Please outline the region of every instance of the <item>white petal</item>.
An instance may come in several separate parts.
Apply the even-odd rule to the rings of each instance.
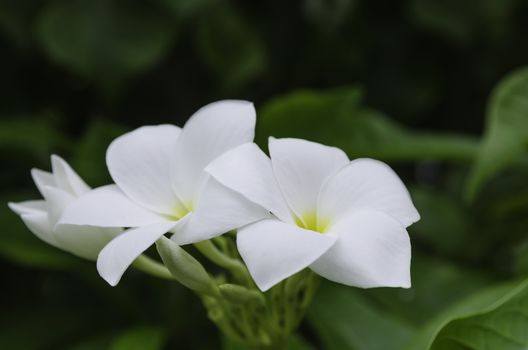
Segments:
[[[19,215],[35,213],[41,213],[46,211],[46,204],[44,200],[31,200],[17,203],[9,202],[8,205],[10,209]]]
[[[305,215],[315,215],[317,206],[317,199],[322,185],[327,178],[335,173],[350,162],[348,158],[344,152],[338,148],[326,146],[321,144],[300,139],[286,138],[281,139],[269,138],[269,149],[274,173],[284,196],[290,207],[302,221]]]
[[[334,244],[336,236],[328,234],[322,234],[312,231],[302,229],[293,225],[287,224],[274,219],[266,219],[242,228],[238,231],[237,238],[238,249],[252,276],[259,288],[264,291],[288,277],[300,271],[310,265],[330,248]]]
[[[22,219],[24,223],[33,234],[43,241],[58,248],[58,244],[53,235],[47,213],[43,212],[38,213],[30,213],[21,215],[21,219]]]
[[[172,221],[167,218],[141,207],[124,195],[122,191],[115,185],[108,185],[93,190],[75,200],[65,209],[59,222],[61,224],[87,225],[103,227],[137,227],[162,222]]]
[[[419,215],[413,204],[410,196],[405,186],[393,170],[387,164],[371,159],[358,159],[353,161],[328,180],[321,191],[318,203],[318,214],[320,219],[324,221],[332,220],[337,221],[351,211],[361,209],[379,210],[393,216],[406,227],[419,220]]]
[[[44,196],[46,199],[46,205],[50,223],[53,227],[59,220],[65,208],[71,203],[75,201],[75,197],[69,193],[61,189],[54,187],[46,186],[43,191],[44,191]]]
[[[283,221],[293,223],[292,215],[283,197],[273,173],[270,159],[253,143],[248,143],[224,154],[207,167],[206,171],[222,184],[239,193],[251,201],[260,205],[271,212]]]
[[[385,213],[373,211],[358,211],[331,227],[329,231],[339,236],[334,246],[315,262],[311,267],[318,274],[330,280],[344,284],[363,288],[382,287],[397,287],[410,288],[410,272],[411,250],[409,237],[403,225],[395,219]]]
[[[80,257],[90,260],[96,260],[99,253],[103,248],[107,244],[115,237],[124,231],[122,229],[114,228],[103,228],[87,226],[65,225],[56,225],[54,232],[54,237],[58,246],[62,249]]]
[[[57,155],[52,155],[51,160],[53,173],[56,183],[56,187],[57,187],[75,196],[79,196],[89,191],[90,188],[79,176],[70,166],[69,164]]]
[[[188,222],[175,232],[171,239],[180,245],[195,243],[200,241],[209,239],[248,224],[264,218],[269,217],[269,212],[260,206],[248,200],[240,194],[229,189],[219,183],[210,176],[203,190],[198,201],[197,207],[190,217]]]
[[[55,179],[55,178],[52,173],[48,172],[38,169],[35,168],[31,170],[31,174],[34,182],[42,196],[44,196],[44,189],[46,186],[55,187],[57,186]]]
[[[180,128],[171,125],[143,126],[112,141],[108,149],[106,159],[109,171],[114,181],[125,194],[142,206],[162,214],[175,215],[181,211],[182,204],[173,190],[170,175],[170,162],[174,155],[177,141],[180,134]]]
[[[113,239],[110,243],[103,248],[98,257],[97,262],[97,269],[102,278],[106,280],[110,285],[114,286],[118,283],[126,269],[132,264],[134,260],[153,244],[157,240],[164,234],[174,227],[176,223],[159,223],[151,225],[127,230],[122,234]]]
[[[198,192],[205,180],[204,168],[217,157],[227,151],[239,145],[252,141],[254,137],[255,119],[255,110],[253,104],[246,101],[226,100],[209,104],[197,111],[186,123],[179,138],[176,150],[176,157],[172,166],[175,190],[185,202],[195,202]]]

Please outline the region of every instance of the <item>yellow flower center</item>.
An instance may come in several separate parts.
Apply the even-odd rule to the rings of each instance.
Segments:
[[[325,218],[318,218],[316,211],[310,211],[306,212],[300,217],[296,216],[294,217],[296,225],[304,229],[305,229],[321,233],[325,233],[327,228],[328,228],[329,220]]]
[[[168,217],[173,220],[178,220],[182,218],[190,212],[193,211],[193,206],[189,203],[177,203],[179,204],[175,205],[173,211],[172,209],[173,214]]]

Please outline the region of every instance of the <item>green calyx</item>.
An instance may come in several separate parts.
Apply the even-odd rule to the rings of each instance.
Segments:
[[[296,330],[313,298],[318,282],[318,277],[309,270],[304,270],[280,283],[265,293],[258,290],[230,284],[223,284],[219,286],[221,298],[202,297],[202,299],[208,311],[209,318],[230,338],[249,349],[285,349],[288,339]]]
[[[165,266],[175,279],[199,295],[208,312],[208,316],[225,335],[245,348],[254,349],[284,349],[288,339],[297,328],[314,295],[318,282],[317,276],[307,269],[281,282],[266,292],[260,291],[253,281],[246,267],[236,249],[234,234],[229,233],[223,236],[194,244],[195,248],[212,263],[221,268],[223,272],[213,277],[196,258],[168,238],[163,237],[155,244]]]

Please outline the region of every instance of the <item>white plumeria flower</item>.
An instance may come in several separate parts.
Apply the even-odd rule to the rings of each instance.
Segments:
[[[370,159],[358,159],[351,162],[342,150],[301,139],[269,139],[270,160],[255,144],[243,145],[225,154],[208,166],[206,170],[221,183],[270,211],[275,216],[246,226],[239,230],[237,237],[238,249],[257,285],[264,291],[286,278],[308,267],[318,274],[330,280],[348,285],[365,288],[386,286],[391,287],[410,287],[410,267],[411,249],[406,227],[419,220],[419,216],[404,185],[395,173],[384,163]]]
[[[255,111],[252,103],[244,101],[221,101],[204,106],[188,120],[183,129],[172,125],[147,126],[141,127],[114,140],[108,148],[106,160],[109,171],[116,185],[110,185],[99,188],[81,197],[67,209],[61,219],[63,223],[109,227],[125,227],[129,229],[110,242],[101,252],[97,261],[97,267],[100,274],[109,284],[116,285],[127,268],[137,257],[168,231],[173,233],[172,240],[181,245],[206,240],[262,218],[268,214],[265,210],[214,180],[203,170],[209,163],[225,152],[245,143],[252,142],[254,137]]]
[[[65,208],[79,196],[90,191],[90,188],[64,160],[56,155],[51,155],[52,173],[36,169],[31,170],[33,179],[44,200],[33,200],[16,203],[8,203],[9,207],[18,214],[29,229],[39,238],[49,244],[83,258],[91,260],[95,260],[101,249],[122,230],[117,229],[107,229],[96,227],[65,225],[57,223]]]

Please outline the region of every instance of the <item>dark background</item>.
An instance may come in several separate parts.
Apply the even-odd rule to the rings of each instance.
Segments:
[[[423,220],[412,229],[414,288],[408,291],[380,289],[366,292],[325,284],[300,334],[315,348],[342,349],[390,349],[407,342],[421,324],[458,299],[494,281],[514,277],[526,271],[526,210],[528,206],[525,167],[502,172],[471,205],[464,199],[462,187],[485,124],[486,110],[492,88],[508,73],[528,63],[528,2],[519,0],[375,0],[233,1],[211,0],[161,0],[139,1],[99,0],[0,0],[0,203],[38,197],[28,171],[33,167],[49,170],[49,154],[61,154],[93,187],[110,182],[104,166],[104,151],[113,137],[141,125],[167,123],[181,126],[196,109],[212,101],[229,98],[253,100],[257,108],[259,142],[269,134],[299,136],[341,146],[352,156],[375,156],[390,163],[409,185]],[[44,245],[2,204],[0,211],[0,349],[134,349],[163,348],[209,349],[220,347],[220,337],[195,296],[180,287],[130,270],[117,288],[109,288],[97,275],[94,265]],[[415,137],[397,150],[384,135],[395,136],[395,128]],[[357,107],[346,107],[349,103],[376,116],[362,115],[362,122],[347,124]],[[381,131],[369,125],[383,113]],[[523,193],[522,202],[511,200],[511,193]],[[351,325],[348,331],[333,326],[332,322]],[[285,107],[292,98],[296,107]]]

